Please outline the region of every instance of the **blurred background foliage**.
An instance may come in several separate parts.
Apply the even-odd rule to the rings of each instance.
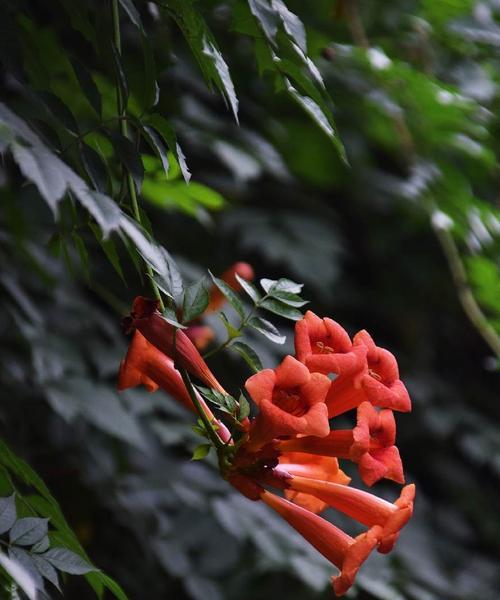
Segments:
[[[134,212],[120,168],[127,168],[141,193],[143,226],[176,257],[188,282],[211,270],[217,274],[238,259],[250,262],[260,277],[287,276],[306,284],[304,293],[316,313],[334,317],[352,333],[363,328],[396,354],[414,402],[413,413],[398,417],[399,445],[410,480],[418,484],[416,514],[390,557],[374,556],[361,571],[352,598],[389,600],[496,599],[500,588],[500,410],[498,402],[500,307],[498,134],[500,6],[495,0],[394,1],[318,0],[308,4],[265,0],[120,2],[121,54],[112,45],[111,5],[97,0],[21,1],[1,0],[0,51],[1,65],[0,148],[5,151],[0,169],[1,437],[44,478],[93,563],[120,582],[129,598],[191,598],[195,600],[266,600],[280,594],[292,599],[329,598],[329,567],[295,534],[261,507],[233,493],[208,462],[189,462],[196,440],[188,424],[192,418],[165,396],[135,389],[118,396],[115,391],[117,368],[128,344],[118,325],[135,295],[148,289],[138,254],[155,264],[148,236],[131,227],[125,215]],[[250,373],[238,355],[228,352],[214,359],[214,371],[234,390]],[[272,346],[251,334],[248,339],[269,367],[292,346],[289,325],[285,347]],[[82,578],[64,580],[65,597],[86,599],[93,593]],[[117,121],[116,81],[127,107],[128,139]],[[105,199],[111,196],[123,210],[119,215]],[[208,319],[224,340],[223,325]],[[12,489],[2,475],[4,497]]]

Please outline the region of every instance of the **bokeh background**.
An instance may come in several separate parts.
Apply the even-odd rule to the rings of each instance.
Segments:
[[[286,277],[304,283],[311,310],[339,321],[352,334],[365,327],[379,344],[395,353],[413,400],[413,413],[398,415],[398,443],[409,480],[418,483],[417,512],[390,556],[373,556],[361,571],[350,598],[390,600],[497,600],[500,587],[500,424],[498,358],[464,311],[436,225],[446,225],[488,326],[500,333],[498,116],[499,88],[500,5],[494,0],[287,2],[306,25],[309,50],[334,101],[334,115],[351,166],[342,163],[333,143],[278,86],[234,2],[198,2],[228,64],[239,101],[239,127],[220,96],[207,88],[181,32],[153,3],[137,3],[155,53],[161,93],[157,110],[174,124],[193,178],[188,188],[175,170],[168,181],[146,146],[143,209],[158,240],[175,256],[188,282],[204,275],[207,268],[218,274],[238,259],[251,263],[258,277]],[[268,600],[278,595],[294,600],[329,598],[331,568],[304,541],[264,508],[240,497],[222,481],[210,461],[190,462],[197,439],[189,426],[193,418],[160,392],[151,396],[139,389],[116,395],[117,368],[128,344],[119,324],[135,295],[148,289],[123,246],[102,248],[84,217],[63,202],[57,220],[7,154],[0,167],[0,340],[0,417],[2,437],[43,476],[94,562],[120,582],[131,599]],[[82,132],[93,129],[92,110],[69,71],[68,56],[84,56],[102,97],[104,119],[115,110],[113,85],[85,33],[106,23],[106,2],[2,2],[1,98],[69,162],[85,173],[61,124],[65,106],[71,110]],[[136,27],[122,15],[123,55],[131,92],[132,113],[143,67]],[[237,354],[228,352],[213,359],[214,372],[234,391],[250,373]],[[277,346],[256,335],[248,338],[268,367],[293,347],[291,323],[275,320],[288,337],[285,346]],[[104,133],[94,131],[79,138],[112,163],[115,151]],[[91,598],[91,591],[83,579],[72,577],[65,584],[65,598]],[[397,489],[381,483],[376,492],[392,499]],[[43,92],[57,97],[58,105],[43,104]],[[97,160],[94,177],[110,177]],[[216,318],[207,320],[223,336]]]

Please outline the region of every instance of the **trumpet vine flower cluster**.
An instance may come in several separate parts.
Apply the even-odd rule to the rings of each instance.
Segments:
[[[162,388],[189,409],[198,412],[217,451],[221,473],[236,489],[252,501],[263,502],[275,511],[340,571],[332,579],[334,592],[341,596],[350,588],[360,567],[373,550],[389,553],[412,514],[415,489],[413,484],[404,486],[395,502],[389,502],[369,492],[351,487],[351,480],[340,468],[339,459],[356,463],[362,481],[369,487],[384,478],[403,485],[405,481],[401,457],[395,444],[396,432],[394,412],[411,411],[410,397],[400,378],[396,359],[388,350],[377,346],[367,331],[358,332],[352,339],[341,326],[330,318],[320,318],[309,310],[295,325],[295,356],[286,356],[276,368],[260,370],[246,380],[244,387],[254,406],[252,416],[232,414],[228,428],[220,416],[215,416],[191,381],[190,376],[207,386],[215,398],[235,400],[225,391],[200,354],[193,331],[178,329],[163,317],[156,301],[137,297],[125,326],[133,335],[127,355],[120,368],[119,390],[143,384],[150,392]],[[336,509],[364,526],[364,531],[354,538],[318,514],[328,508]],[[351,429],[335,429],[335,417],[355,410],[355,426]],[[224,301],[214,287],[207,310],[218,310]],[[234,268],[223,275],[223,280],[236,291],[239,287]],[[240,278],[252,279],[252,268],[244,269],[239,262]]]

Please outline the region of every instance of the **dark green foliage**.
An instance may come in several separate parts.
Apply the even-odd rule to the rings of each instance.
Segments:
[[[441,229],[449,233],[486,324],[500,333],[498,173],[498,8],[493,1],[300,2],[275,0],[117,2],[122,35],[119,48],[113,38],[110,2],[63,0],[53,3],[30,0],[20,3],[3,0],[0,28],[0,334],[1,436],[16,450],[0,445],[0,535],[11,551],[0,553],[2,593],[18,597],[12,563],[23,563],[35,582],[55,598],[58,584],[69,599],[90,598],[88,582],[99,597],[248,600],[328,598],[331,568],[292,531],[262,508],[233,492],[212,467],[204,428],[160,392],[150,395],[139,389],[116,393],[116,374],[127,347],[118,325],[136,295],[148,295],[151,277],[172,304],[163,314],[176,327],[203,316],[209,284],[199,284],[208,267],[218,274],[239,259],[250,261],[261,283],[239,281],[244,291],[236,295],[217,276],[212,279],[228,299],[221,321],[206,316],[223,350],[214,357],[214,370],[232,396],[208,394],[216,409],[238,421],[247,417],[250,406],[241,391],[246,377],[293,351],[293,322],[308,308],[339,321],[352,333],[366,326],[377,342],[395,352],[415,405],[412,415],[398,415],[398,443],[411,481],[418,482],[417,514],[390,557],[374,556],[360,572],[353,598],[387,600],[496,600],[500,584],[496,562],[500,553],[498,360],[462,311],[446,260],[433,231]],[[139,194],[141,226],[135,219],[126,173]],[[117,108],[117,86],[127,110],[125,133]],[[331,517],[352,534],[348,522]]]

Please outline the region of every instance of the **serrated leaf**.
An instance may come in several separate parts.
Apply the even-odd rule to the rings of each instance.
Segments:
[[[17,517],[15,499],[15,492],[9,497],[0,498],[0,534],[4,533],[11,529],[11,528],[15,522]]]
[[[218,76],[219,83],[218,87],[223,93],[230,105],[236,122],[238,123],[238,101],[230,74],[229,69],[220,52],[215,45],[205,37],[203,40],[203,54],[212,60]]]
[[[25,546],[34,544],[43,538],[48,533],[48,519],[35,517],[28,517],[17,520],[10,530],[9,535],[10,544]]]
[[[244,307],[237,295],[230,286],[220,279],[216,277],[209,271],[211,277],[214,283],[227,299],[231,305],[242,319],[245,317]]]
[[[183,304],[183,310],[182,315],[184,323],[188,323],[204,312],[208,306],[209,302],[209,295],[206,289],[203,281],[193,283],[193,284],[185,288]]]
[[[146,140],[160,160],[162,164],[165,175],[168,176],[169,168],[169,163],[167,155],[167,151],[159,135],[153,127],[146,125],[142,125],[142,129]]]
[[[90,73],[87,69],[85,65],[76,59],[71,59],[71,64],[76,77],[85,96],[99,118],[101,117],[102,107],[101,95]]]
[[[285,76],[284,80],[286,89],[288,93],[296,102],[313,120],[327,136],[333,144],[343,162],[347,164],[347,159],[344,147],[337,132],[332,118],[329,118],[315,100],[309,96],[302,95],[291,83]]]
[[[242,288],[252,300],[255,304],[262,298],[256,287],[251,283],[240,276],[235,272],[235,277],[237,281],[238,281]]]
[[[248,344],[241,342],[235,342],[229,347],[235,350],[239,353],[254,372],[257,372],[263,369],[260,359],[255,351]]]
[[[58,569],[66,573],[77,575],[81,575],[92,571],[96,571],[97,569],[91,565],[80,556],[74,552],[66,548],[52,548],[40,556],[41,556],[47,560],[51,564]]]
[[[61,592],[57,572],[53,566],[43,557],[34,553],[31,557],[40,575],[51,583]]]
[[[209,444],[201,444],[194,450],[191,461],[192,460],[200,460],[206,457],[209,453],[213,445]]]
[[[165,118],[157,113],[154,113],[148,116],[148,123],[153,126],[155,130],[159,133],[170,150],[177,160],[182,174],[185,181],[188,184],[191,178],[191,174],[187,165],[184,154],[176,138],[175,132],[171,126]]]
[[[35,184],[38,190],[49,206],[55,215],[58,202],[63,197],[66,190],[66,182],[54,160],[53,155],[45,148],[41,146],[36,148],[27,147],[16,142],[11,144],[13,156],[21,172],[27,179]]]
[[[258,317],[254,317],[249,322],[249,326],[250,326],[261,333],[266,337],[275,343],[280,344],[284,344],[286,340],[286,336],[281,335],[275,326],[271,323],[265,319]]]
[[[297,309],[272,298],[269,298],[264,300],[260,303],[260,307],[273,313],[288,319],[292,320],[297,321],[303,318],[303,314]]]
[[[252,14],[253,14],[259,24],[267,39],[273,44],[275,43],[275,37],[278,29],[279,19],[276,11],[272,8],[267,0],[248,0],[248,5]]]
[[[244,394],[241,394],[239,398],[239,405],[238,420],[241,421],[248,417],[250,413],[250,405]]]
[[[282,0],[271,0],[272,7],[277,14],[279,15],[286,33],[293,39],[303,52],[307,52],[306,35],[305,28],[302,22],[297,15],[291,12]]]

